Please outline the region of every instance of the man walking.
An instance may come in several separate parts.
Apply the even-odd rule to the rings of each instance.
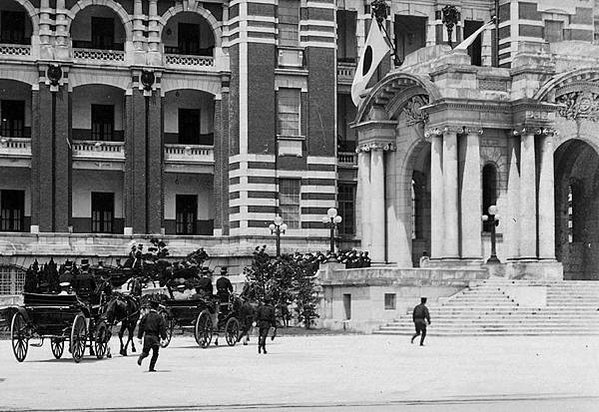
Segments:
[[[143,359],[148,356],[151,348],[153,352],[150,362],[149,369],[150,372],[155,372],[155,365],[158,358],[160,343],[160,338],[165,339],[167,338],[165,321],[161,315],[157,311],[159,305],[157,301],[150,301],[150,311],[142,317],[139,325],[138,334],[138,339],[141,340],[145,333],[142,352],[137,361],[138,365],[141,366]]]
[[[264,304],[258,307],[256,314],[256,319],[259,330],[258,353],[262,353],[267,354],[266,347],[266,341],[270,327],[275,328],[272,339],[274,339],[276,332],[276,327],[275,310],[271,303],[271,299],[268,297],[264,297]]]
[[[417,336],[421,336],[420,342],[420,346],[424,346],[424,341],[426,336],[427,322],[430,326],[430,317],[428,309],[425,305],[427,301],[427,297],[421,297],[421,303],[414,307],[413,314],[413,320],[415,327],[416,332],[411,339],[411,344]]]

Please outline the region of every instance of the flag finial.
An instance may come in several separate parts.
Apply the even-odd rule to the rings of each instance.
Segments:
[[[386,19],[387,15],[388,7],[385,1],[383,0],[373,0],[371,4],[371,11],[372,15],[376,18],[377,22],[380,24]]]

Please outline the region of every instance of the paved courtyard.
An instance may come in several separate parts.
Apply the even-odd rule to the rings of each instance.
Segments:
[[[411,344],[406,336],[339,335],[335,336],[281,337],[269,343],[269,354],[258,356],[254,338],[249,346],[198,348],[193,338],[176,337],[169,348],[162,350],[156,373],[147,373],[148,359],[141,368],[135,364],[136,356],[97,360],[88,356],[78,365],[68,357],[55,361],[48,345],[41,348],[30,347],[26,361],[20,364],[15,360],[8,340],[0,341],[0,410],[21,409],[50,409],[54,410],[85,409],[155,408],[162,410],[268,409],[287,410],[343,409],[360,410],[498,410],[596,410],[599,399],[599,337],[483,337],[445,338],[435,337],[433,327],[426,347]],[[118,353],[117,339],[112,338],[113,353]]]

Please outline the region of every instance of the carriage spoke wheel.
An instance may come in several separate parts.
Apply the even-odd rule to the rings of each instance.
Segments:
[[[239,321],[234,317],[231,318],[226,321],[225,332],[226,341],[229,346],[234,346],[237,342],[239,334]]]
[[[194,334],[196,341],[200,347],[205,348],[209,346],[212,339],[213,327],[212,320],[210,314],[207,310],[203,310],[199,315],[196,321],[195,327]]]
[[[108,331],[106,324],[102,321],[97,325],[94,343],[94,347],[97,359],[102,359],[106,355],[107,351],[108,342],[109,338]]]
[[[87,336],[86,324],[84,316],[82,314],[78,314],[75,318],[72,328],[70,341],[71,351],[74,361],[78,363],[80,362],[84,354],[86,348]]]
[[[52,338],[51,341],[51,349],[53,354],[56,359],[60,359],[62,357],[64,350],[64,342],[62,339],[56,338]]]
[[[161,341],[161,347],[166,348],[170,343],[172,338],[174,327],[174,322],[168,311],[163,309],[159,313],[163,318],[165,320],[166,326],[166,333],[167,337],[166,339]]]
[[[15,357],[18,362],[23,362],[26,357],[28,349],[28,342],[30,337],[28,331],[27,324],[24,317],[20,312],[16,312],[13,316],[11,324],[11,334],[12,346]]]

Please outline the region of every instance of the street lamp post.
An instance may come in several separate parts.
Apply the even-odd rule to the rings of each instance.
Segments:
[[[330,253],[334,255],[335,249],[334,239],[335,233],[335,229],[342,221],[342,217],[338,213],[337,208],[329,208],[327,212],[327,216],[323,217],[322,220],[325,225],[330,228]]]
[[[488,215],[483,215],[482,218],[483,221],[491,221],[491,255],[486,263],[491,264],[497,264],[501,263],[496,254],[496,226],[498,226],[500,217],[498,214],[498,209],[496,205],[491,205],[488,209]]]
[[[287,228],[287,224],[283,223],[283,219],[279,216],[274,218],[274,222],[268,225],[272,235],[273,233],[276,237],[276,256],[279,257],[280,255],[280,238],[281,234],[285,234]]]

